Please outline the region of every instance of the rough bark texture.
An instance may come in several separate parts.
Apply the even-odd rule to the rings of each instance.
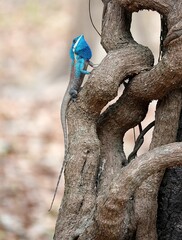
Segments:
[[[148,178],[141,186],[136,193],[136,197],[135,210],[138,217],[138,225],[136,235],[136,239],[157,239],[156,225],[157,207],[157,200],[159,187],[164,173],[164,171],[160,171]],[[162,100],[158,101],[156,112],[155,121],[155,126],[153,134],[152,143],[151,141],[150,149],[169,143],[174,142],[176,138],[177,131],[182,101],[182,96],[180,90],[175,90],[163,98]]]
[[[180,167],[175,167],[165,170],[165,174],[161,184],[158,199],[159,206],[158,209],[158,217],[157,222],[158,238],[160,240],[169,240],[173,239],[175,240],[182,239],[182,200],[181,202],[182,196],[182,168]],[[176,141],[181,142],[182,140],[182,111],[181,111],[179,124],[177,137]]]
[[[66,159],[68,159],[65,171],[65,190],[63,200],[59,212],[56,226],[54,239],[58,240],[63,239],[83,240],[87,239],[102,240],[106,239],[111,240],[143,240],[152,240],[157,239],[156,223],[157,207],[157,193],[165,168],[173,166],[182,165],[182,143],[175,143],[181,106],[181,93],[178,89],[182,83],[182,58],[181,49],[182,7],[181,0],[171,1],[155,0],[151,1],[141,0],[103,0],[104,4],[101,42],[108,54],[92,73],[80,93],[76,102],[70,104],[68,111],[69,149]],[[153,67],[153,55],[149,49],[136,43],[133,39],[130,30],[132,12],[141,9],[150,9],[158,11],[165,16],[168,32],[164,41],[165,51],[161,61]],[[150,151],[128,163],[123,148],[123,138],[126,132],[142,121],[146,115],[149,103],[155,99],[159,100],[156,112],[156,122]],[[129,83],[118,100],[104,111],[106,104],[117,96],[118,88],[128,78]]]

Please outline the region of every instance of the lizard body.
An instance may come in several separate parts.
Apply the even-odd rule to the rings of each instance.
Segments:
[[[64,154],[64,158],[60,173],[58,179],[56,187],[49,211],[50,210],[51,210],[57,191],[62,174],[66,164],[66,158],[68,147],[68,131],[66,117],[67,109],[69,104],[71,100],[74,101],[76,100],[77,96],[83,81],[85,74],[90,74],[90,72],[86,70],[88,66],[89,65],[93,66],[93,65],[90,61],[92,54],[91,50],[89,46],[85,40],[83,35],[81,35],[73,39],[72,45],[70,49],[70,57],[72,61],[71,68],[70,80],[66,91],[61,105],[61,110],[60,115],[61,121],[64,137],[64,146],[65,150]]]

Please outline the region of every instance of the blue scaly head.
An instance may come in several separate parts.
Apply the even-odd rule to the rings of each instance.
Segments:
[[[90,48],[83,35],[81,35],[73,39],[73,41],[70,51],[70,57],[73,61],[75,59],[75,55],[80,57],[81,58],[85,60],[89,60],[92,56],[92,53]]]

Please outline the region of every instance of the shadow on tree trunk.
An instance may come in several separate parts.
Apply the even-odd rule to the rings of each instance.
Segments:
[[[160,187],[158,199],[158,216],[157,220],[158,238],[160,240],[171,240],[171,239],[175,240],[182,239],[182,168],[180,167],[174,167],[166,170]],[[182,113],[181,111],[179,125],[177,136],[177,142],[181,142],[182,140]]]

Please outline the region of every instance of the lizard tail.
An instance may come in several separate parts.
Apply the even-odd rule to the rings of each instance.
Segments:
[[[59,174],[59,175],[56,186],[52,200],[50,207],[48,211],[51,211],[53,205],[57,192],[58,188],[62,175],[63,171],[65,167],[66,162],[66,158],[68,145],[68,135],[67,131],[66,116],[66,111],[71,98],[68,91],[70,87],[69,85],[66,91],[65,95],[62,102],[60,115],[62,127],[64,135],[64,149],[65,147],[64,154],[64,158],[60,173]]]
[[[50,207],[48,211],[51,211],[53,205],[57,192],[58,188],[61,178],[64,168],[64,163],[61,168],[61,169],[58,179],[54,193],[51,203]]]

